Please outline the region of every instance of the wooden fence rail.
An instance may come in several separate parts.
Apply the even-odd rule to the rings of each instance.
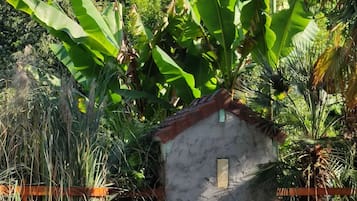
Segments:
[[[83,187],[69,187],[65,188],[59,187],[37,186],[22,186],[0,185],[0,196],[8,196],[15,193],[18,193],[23,201],[27,200],[28,197],[33,196],[54,196],[56,197],[60,196],[81,197],[92,197],[103,198],[109,195],[117,195],[118,198],[148,197],[155,197],[159,200],[164,200],[164,188],[162,187],[154,189],[149,189],[137,192],[122,192],[114,188],[102,187],[95,187],[91,188]],[[282,197],[286,196],[290,197],[297,196],[316,196],[333,195],[348,196],[353,195],[357,195],[357,188],[278,188],[276,194],[278,197]]]
[[[357,189],[353,188],[278,188],[277,191],[277,196],[291,196],[289,197],[296,196],[314,196],[333,195],[337,195],[346,196],[353,195],[357,195]]]
[[[95,187],[91,188],[83,187],[59,187],[37,186],[18,186],[4,185],[0,185],[0,196],[8,196],[14,194],[19,194],[22,200],[26,201],[28,197],[53,196],[58,197],[58,196],[81,197],[92,197],[103,198],[109,195],[115,195],[119,198],[147,197],[155,197],[159,200],[164,200],[164,192],[163,188],[149,189],[137,192],[123,192],[119,190],[114,188],[102,187]]]
[[[77,187],[73,187],[63,188],[59,187],[37,186],[14,186],[0,185],[0,195],[7,196],[12,194],[17,193],[20,195],[22,200],[26,200],[30,196],[61,196],[61,195],[73,197],[79,197],[83,196],[92,197],[104,197],[108,195],[109,191],[109,189],[104,187],[93,188]]]

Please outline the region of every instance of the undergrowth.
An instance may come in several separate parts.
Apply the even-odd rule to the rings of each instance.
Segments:
[[[0,184],[9,185],[37,185],[67,187],[71,186],[94,187],[110,186],[120,191],[133,191],[144,188],[154,188],[158,183],[157,169],[158,149],[150,136],[146,135],[153,126],[153,123],[141,120],[129,113],[127,108],[117,106],[116,110],[108,109],[106,94],[101,94],[100,85],[92,81],[90,90],[87,95],[79,91],[71,80],[65,79],[61,80],[34,66],[35,62],[30,63],[20,62],[14,69],[15,74],[12,79],[0,93]],[[0,199],[13,200],[20,200],[19,194],[0,198]],[[47,200],[69,200],[65,195],[57,198],[48,197]],[[82,199],[96,199],[94,198],[77,198]]]

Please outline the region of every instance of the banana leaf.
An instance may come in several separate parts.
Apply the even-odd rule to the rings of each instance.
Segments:
[[[261,62],[262,58],[264,58],[264,62],[268,62],[271,66],[275,66],[275,62],[276,60],[275,55],[271,50],[276,40],[276,35],[271,28],[272,19],[269,15],[270,11],[269,6],[269,0],[252,0],[243,6],[240,17],[241,22],[244,29],[246,31],[245,38],[241,43],[240,51],[243,56],[253,53],[254,60]]]
[[[278,63],[279,58],[287,56],[291,51],[293,47],[293,37],[298,33],[302,32],[307,27],[311,20],[309,17],[309,13],[304,9],[304,0],[295,0],[290,2],[290,8],[281,11],[274,15],[272,21],[271,28],[276,35],[276,40],[272,49],[275,55],[276,61],[275,59],[274,63]]]
[[[103,17],[115,39],[117,43],[117,44],[121,44],[121,42],[123,38],[123,23],[122,8],[122,4],[115,2],[111,3],[110,3],[108,7],[104,10],[103,15]]]
[[[30,15],[43,25],[44,27],[49,29],[54,35],[59,37],[67,41],[72,40],[77,43],[83,43],[88,36],[81,26],[71,19],[65,14],[59,10],[55,7],[38,0],[7,0],[8,3],[12,5],[16,9],[22,11]]]
[[[91,0],[71,0],[72,7],[75,14],[80,24],[91,40],[88,40],[89,46],[93,49],[99,50],[104,53],[110,56],[115,57],[117,56],[119,50],[119,46],[106,22],[93,4]],[[98,44],[102,44],[99,47]]]
[[[235,38],[235,33],[234,18],[235,14],[234,9],[235,8],[236,0],[214,0],[208,4],[206,0],[197,0],[196,5],[202,20],[207,29],[224,48],[225,49],[229,49]]]
[[[195,88],[195,79],[193,75],[186,72],[166,53],[159,47],[155,46],[153,49],[152,54],[154,60],[160,72],[165,78],[166,82],[172,85],[176,89],[178,96],[182,98],[187,103],[191,102],[195,98],[200,97],[201,93],[199,89]]]
[[[88,50],[93,50],[96,55],[98,51],[111,56],[116,56],[118,52],[118,48],[113,46],[111,39],[106,37],[100,39],[104,40],[98,40],[98,35],[92,33],[88,33],[74,20],[70,18],[56,7],[39,0],[8,0],[6,1],[14,7],[14,8],[22,11],[30,15],[43,26],[46,28],[55,36],[67,43],[71,43],[82,44],[88,46]],[[94,18],[91,16],[86,16],[89,18]],[[88,27],[85,28],[88,30]]]
[[[228,82],[225,82],[226,87],[231,87],[231,81],[234,79],[232,73],[232,68],[234,68],[233,62],[235,58],[234,50],[232,50],[232,45],[235,40],[235,16],[236,0],[214,0],[208,4],[206,0],[197,0],[196,4],[194,4],[194,8],[196,6],[199,13],[201,19],[204,25],[207,29],[210,35],[214,37],[219,45],[217,49],[217,54],[219,55],[217,64],[222,73],[224,78]]]
[[[72,46],[68,44],[52,44],[50,47],[53,52],[58,59],[64,64],[71,73],[77,82],[81,84],[85,89],[89,89],[90,80],[94,78],[98,73],[97,63],[93,59],[86,51],[84,48],[79,45],[76,46]]]

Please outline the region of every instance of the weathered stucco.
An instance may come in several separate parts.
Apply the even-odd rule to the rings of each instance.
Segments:
[[[252,179],[257,170],[257,165],[262,164],[276,160],[276,149],[273,145],[272,140],[253,126],[241,120],[234,115],[228,112],[226,114],[226,119],[224,123],[219,122],[218,111],[193,126],[185,130],[174,139],[162,145],[162,151],[164,156],[165,178],[165,192],[167,201],[236,201],[261,201],[271,200],[271,185],[256,185],[253,189]],[[217,187],[216,176],[217,158],[225,158],[229,159],[229,184],[227,189],[221,189]]]

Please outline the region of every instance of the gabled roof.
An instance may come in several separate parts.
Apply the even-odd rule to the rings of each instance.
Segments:
[[[281,143],[285,140],[286,136],[284,132],[280,130],[278,126],[271,121],[263,118],[257,113],[253,111],[248,107],[242,103],[237,100],[233,100],[230,94],[227,90],[223,89],[218,89],[214,94],[197,99],[192,102],[190,106],[165,119],[159,126],[155,133],[155,137],[159,139],[163,144],[173,139],[181,133],[186,129],[190,127],[214,113],[222,109],[232,113],[240,119],[245,121],[249,124],[253,125],[260,129],[263,133],[275,140]]]

